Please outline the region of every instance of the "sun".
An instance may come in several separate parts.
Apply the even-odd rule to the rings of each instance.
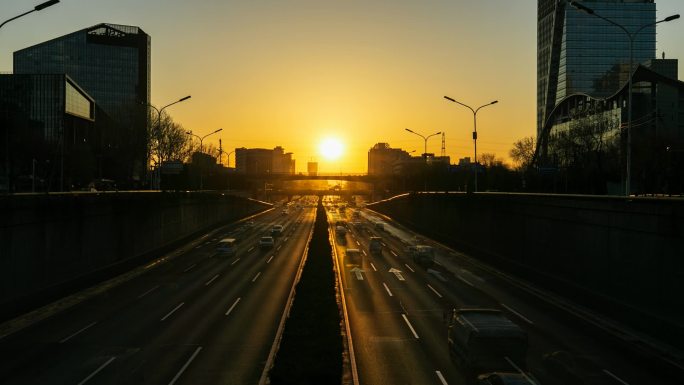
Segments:
[[[327,160],[336,160],[341,157],[344,151],[344,146],[341,141],[335,138],[327,138],[320,142],[319,147],[319,153]]]

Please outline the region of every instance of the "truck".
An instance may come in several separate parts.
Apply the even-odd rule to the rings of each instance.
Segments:
[[[425,267],[429,267],[433,265],[435,260],[435,255],[433,247],[428,245],[417,245],[415,246],[409,246],[407,249],[409,254],[413,261],[417,264]]]
[[[382,242],[382,238],[380,237],[372,236],[371,238],[370,236],[369,249],[370,253],[374,255],[382,255],[382,251],[383,247]]]
[[[517,370],[513,365],[523,370],[527,370],[526,359],[528,344],[527,333],[498,310],[485,308],[462,308],[464,309],[453,310],[448,328],[448,346],[451,359],[469,373],[475,376],[479,374],[499,371],[508,372]]]

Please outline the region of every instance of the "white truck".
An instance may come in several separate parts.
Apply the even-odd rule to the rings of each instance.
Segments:
[[[527,333],[509,319],[500,311],[495,309],[475,308],[454,310],[448,328],[448,345],[451,358],[460,366],[473,375],[498,371],[508,372],[517,370],[513,365],[522,370],[526,370],[526,357],[528,345]]]

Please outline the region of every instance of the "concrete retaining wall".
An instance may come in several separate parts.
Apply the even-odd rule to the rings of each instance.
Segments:
[[[684,342],[684,210],[684,199],[663,199],[513,194],[479,193],[475,194],[419,194],[405,195],[371,205],[372,209],[379,211],[427,235],[446,242],[494,265],[514,273],[621,320],[625,319],[636,328],[664,333],[663,338],[674,337]]]
[[[0,197],[0,310],[0,316],[9,316],[32,305],[109,276],[155,257],[166,247],[221,224],[230,222],[268,208],[267,204],[243,198],[211,193],[131,192],[95,194],[17,195]]]

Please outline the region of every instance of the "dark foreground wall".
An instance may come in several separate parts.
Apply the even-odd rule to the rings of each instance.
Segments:
[[[663,199],[513,194],[478,193],[474,194],[418,194],[401,196],[369,206],[429,236],[446,242],[494,265],[517,274],[623,320],[642,330],[661,332],[668,341],[674,337],[684,343],[684,199]]]
[[[97,194],[17,195],[0,197],[0,310],[0,318],[10,316],[33,305],[106,278],[146,261],[181,241],[218,225],[228,223],[270,207],[265,203],[217,193],[129,192]]]

